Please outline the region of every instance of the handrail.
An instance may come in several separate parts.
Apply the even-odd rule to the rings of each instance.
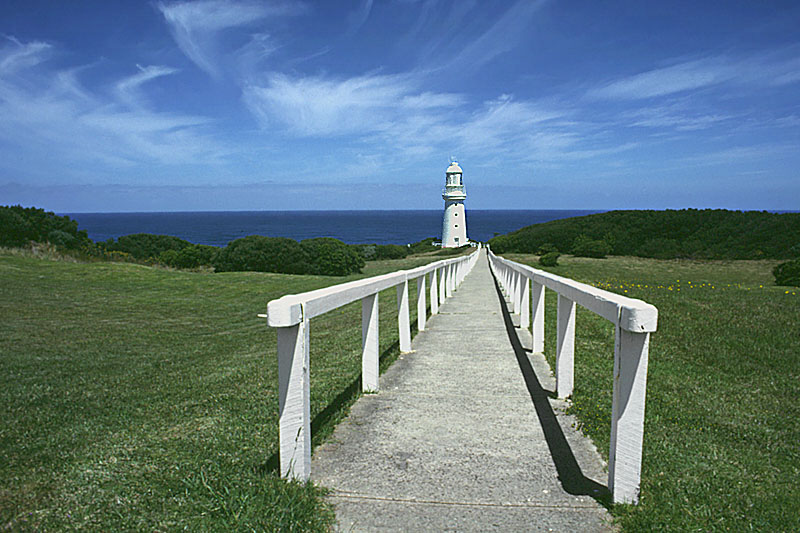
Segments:
[[[442,260],[411,269],[349,282],[295,295],[287,295],[267,303],[267,316],[269,326],[277,329],[278,374],[279,384],[279,439],[280,473],[284,477],[306,480],[310,477],[310,451],[309,319],[360,299],[362,303],[362,389],[366,392],[376,392],[379,387],[379,343],[378,292],[397,286],[399,346],[401,352],[411,351],[408,287],[409,280],[417,279],[417,324],[419,332],[424,330],[427,314],[427,292],[429,292],[432,316],[438,314],[439,305],[454,292],[474,265],[478,257],[479,249],[468,256]],[[431,281],[426,292],[426,276]]]
[[[612,408],[608,487],[615,503],[636,503],[639,496],[649,343],[649,334],[657,329],[658,310],[653,306],[640,300],[619,295],[499,257],[489,250],[488,255],[490,266],[502,288],[510,298],[513,312],[520,315],[520,328],[532,330],[532,352],[539,353],[544,352],[544,286],[558,293],[556,361],[556,393],[559,398],[567,398],[573,393],[575,313],[576,303],[613,323],[615,327],[615,341]],[[531,317],[531,284],[533,289],[533,308]]]

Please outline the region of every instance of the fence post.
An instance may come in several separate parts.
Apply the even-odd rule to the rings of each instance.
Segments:
[[[451,297],[453,292],[453,265],[448,263],[445,267],[446,276],[445,293],[447,298]]]
[[[446,276],[447,270],[446,272],[447,267],[443,266],[439,271],[439,304],[441,305],[446,299],[447,294],[446,293]]]
[[[616,332],[612,407],[608,486],[615,503],[636,503],[639,497],[647,372],[648,363],[649,333],[636,333],[627,331],[616,325]]]
[[[514,314],[519,314],[521,309],[521,286],[522,276],[519,272],[513,271],[512,276],[513,279],[512,284],[512,299]]]
[[[545,298],[545,288],[543,284],[537,283],[534,279],[533,284],[533,314],[532,337],[532,353],[544,353],[544,332]]]
[[[379,388],[379,300],[378,293],[376,293],[362,298],[362,391],[367,392],[376,392]]]
[[[520,317],[520,328],[527,329],[530,327],[530,279],[526,276],[522,278],[521,298]]]
[[[424,275],[417,277],[417,327],[419,332],[424,331],[427,315],[426,288],[426,276]]]
[[[306,481],[310,476],[310,396],[309,373],[309,321],[303,317],[300,323],[292,326],[277,328],[278,373],[279,381],[279,451],[281,476]]]
[[[431,310],[431,314],[434,315],[438,314],[438,308],[439,302],[438,298],[437,275],[437,269],[434,268],[430,274],[430,290]]]
[[[408,288],[408,281],[406,280],[397,286],[398,327],[399,329],[399,346],[400,352],[411,352],[410,322],[409,313]]]
[[[559,294],[557,309],[557,343],[556,366],[556,375],[557,397],[566,398],[572,394],[573,388],[575,323],[576,306],[575,302]]]

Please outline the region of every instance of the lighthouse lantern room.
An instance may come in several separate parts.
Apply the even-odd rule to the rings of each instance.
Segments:
[[[466,195],[462,179],[462,170],[457,161],[453,160],[446,171],[446,183],[442,195],[445,205],[442,235],[442,248],[449,248],[462,246],[469,243],[466,230],[466,221],[464,203]]]

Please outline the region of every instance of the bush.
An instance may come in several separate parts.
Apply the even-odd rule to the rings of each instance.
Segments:
[[[254,235],[232,241],[223,249],[219,252],[214,262],[215,270],[219,272],[232,271],[254,271],[299,274],[307,273],[309,260],[307,252],[302,248],[298,242],[287,238],[277,238]]]
[[[320,238],[304,240],[300,243],[291,239],[254,235],[232,241],[228,246],[218,252],[213,262],[217,272],[234,271],[253,271],[298,274],[336,275],[341,276],[359,272],[365,263],[356,248],[333,238]]]
[[[386,259],[400,259],[404,258],[408,255],[409,251],[408,247],[391,244],[386,245],[376,245],[376,254],[375,258],[379,260]]]
[[[610,253],[611,249],[609,244],[602,240],[593,240],[582,234],[575,239],[572,250],[573,255],[581,257],[604,258]]]
[[[773,269],[773,273],[776,285],[789,286],[796,286],[800,287],[800,259],[796,259],[791,261],[785,262],[778,265]]]
[[[164,252],[169,250],[180,251],[188,247],[195,246],[190,242],[173,236],[142,233],[120,236],[115,242],[112,238],[105,242],[105,248],[109,251],[118,251],[127,253],[132,257],[139,260],[156,259]]]
[[[91,243],[86,231],[78,230],[77,222],[66,216],[58,216],[51,212],[47,212],[39,208],[25,208],[18,206],[0,206],[0,246],[22,246],[30,242],[50,243],[63,248],[76,249]]]
[[[354,273],[359,273],[366,263],[356,249],[341,241],[331,238],[315,238],[302,241],[300,245],[309,258],[307,272],[309,274],[343,276]]]
[[[558,253],[559,251],[557,247],[552,243],[546,243],[539,246],[536,253],[541,256],[551,253]]]
[[[432,252],[438,249],[432,245],[435,242],[439,240],[435,237],[431,237],[412,244],[408,247],[409,254],[416,254]]]
[[[539,257],[539,264],[543,266],[553,267],[554,266],[558,266],[557,260],[560,256],[560,254],[556,252],[550,252],[543,255]]]
[[[376,259],[376,253],[377,245],[373,244],[357,244],[355,245],[351,245],[359,254],[364,261],[371,261]]]
[[[209,266],[213,265],[217,254],[219,253],[220,249],[213,246],[193,244],[180,250],[167,250],[158,255],[159,262],[174,268],[197,268],[201,266]]]

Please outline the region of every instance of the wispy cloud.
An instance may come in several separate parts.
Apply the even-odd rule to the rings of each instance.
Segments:
[[[268,17],[296,14],[304,11],[304,4],[279,2],[233,2],[221,0],[202,0],[193,2],[161,3],[156,5],[163,15],[177,44],[187,57],[205,72],[214,77],[221,76],[219,34],[226,30],[251,26]]]
[[[181,164],[218,161],[228,153],[224,147],[203,132],[203,127],[209,124],[208,118],[171,112],[158,112],[135,107],[126,109],[101,91],[95,92],[83,86],[79,79],[80,67],[65,70],[51,69],[45,60],[52,47],[30,42],[30,44],[15,44],[13,48],[0,50],[0,64],[13,65],[14,76],[8,76],[4,68],[0,81],[0,137],[3,141],[0,148],[7,165],[33,157],[70,167],[78,163],[97,164],[96,171],[125,168],[143,164]],[[115,82],[115,97],[135,101],[140,85],[173,72],[169,67],[140,67],[138,73]]]
[[[461,97],[454,94],[420,92],[412,78],[408,76],[366,75],[338,80],[319,77],[292,78],[282,74],[273,74],[264,86],[251,85],[244,87],[244,100],[249,109],[266,125],[278,123],[297,135],[312,136],[365,135],[379,131],[385,131],[409,119],[409,114],[418,113],[437,108],[453,107],[461,103]]]
[[[140,89],[142,85],[152,80],[178,72],[178,70],[170,67],[162,66],[148,66],[144,67],[136,65],[139,72],[133,75],[118,81],[115,86],[115,90],[120,100],[130,105],[135,106],[141,105],[141,99],[142,97]]]
[[[449,67],[474,70],[488,63],[501,54],[508,52],[518,45],[518,40],[525,32],[530,30],[530,22],[535,13],[545,4],[547,0],[520,0],[514,4],[495,22],[484,32],[474,39],[470,39],[451,62],[447,62]]]
[[[735,57],[720,55],[677,63],[667,67],[659,68],[622,78],[589,90],[587,96],[600,99],[644,99],[686,92],[727,83],[740,85],[779,86],[800,82],[800,55],[796,46],[785,49],[747,56]]]

